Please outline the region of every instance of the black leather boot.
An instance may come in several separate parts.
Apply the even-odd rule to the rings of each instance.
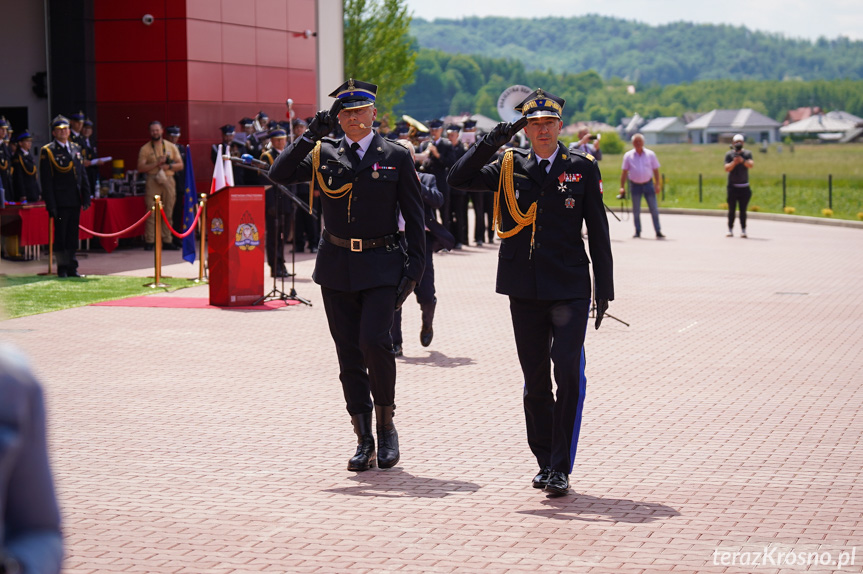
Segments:
[[[349,461],[347,469],[350,471],[364,471],[375,466],[377,462],[375,448],[375,440],[371,428],[371,421],[372,413],[363,413],[365,414],[352,415],[351,419],[358,440],[356,453]]]
[[[422,323],[420,335],[420,339],[422,347],[428,347],[432,341],[433,335],[433,321],[436,305],[436,298],[429,304],[421,305]]]
[[[380,468],[390,468],[396,465],[399,461],[400,457],[397,432],[393,423],[393,417],[395,404],[388,406],[375,405],[376,425],[378,444],[378,456],[377,461]]]

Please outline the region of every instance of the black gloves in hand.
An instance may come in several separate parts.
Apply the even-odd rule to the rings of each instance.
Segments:
[[[396,311],[400,309],[405,301],[414,290],[417,284],[417,282],[405,276],[401,280],[397,289],[395,307]]]
[[[504,145],[511,140],[513,136],[527,124],[527,119],[523,117],[514,123],[502,122],[496,125],[488,135],[486,135],[483,141],[494,148],[498,148]]]
[[[342,108],[342,101],[337,98],[331,107],[328,111],[321,110],[317,112],[312,120],[309,124],[308,128],[303,136],[315,141],[317,141],[326,136],[333,131],[338,123],[338,114]]]
[[[604,299],[599,299],[595,301],[596,320],[595,321],[595,329],[599,329],[601,323],[604,315],[608,307],[608,300]]]

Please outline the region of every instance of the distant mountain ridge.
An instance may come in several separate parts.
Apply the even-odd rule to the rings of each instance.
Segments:
[[[452,53],[475,54],[495,58],[512,58],[524,62],[525,68],[575,73],[593,69],[605,78],[619,77],[634,82],[666,85],[713,79],[735,79],[772,80],[795,79],[810,80],[863,79],[863,41],[851,41],[846,38],[810,40],[787,38],[779,34],[751,31],[744,27],[678,22],[658,26],[606,16],[590,15],[570,18],[537,18],[472,17],[461,19],[412,20],[411,32],[420,47]]]

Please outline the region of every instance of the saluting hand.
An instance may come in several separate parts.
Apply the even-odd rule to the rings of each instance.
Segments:
[[[483,141],[495,148],[499,148],[511,140],[513,136],[527,124],[527,119],[523,117],[514,123],[502,122],[497,124],[490,133],[486,135]]]

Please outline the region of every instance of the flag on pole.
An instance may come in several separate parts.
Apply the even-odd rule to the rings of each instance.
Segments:
[[[235,183],[233,173],[233,167],[231,161],[225,158],[223,171],[224,170],[226,186],[234,187]],[[226,156],[229,152],[230,154],[229,150],[226,150]]]
[[[222,159],[223,152],[221,143],[219,145],[217,158],[215,164],[212,183],[211,185],[210,194],[228,185],[226,178],[224,167],[224,162]]]
[[[191,147],[187,145],[185,151],[184,165],[185,171],[185,190],[183,200],[183,211],[184,215],[183,228],[184,232],[188,230],[194,221],[197,210],[197,197],[195,181],[192,164],[191,151]],[[191,233],[182,240],[182,258],[190,263],[194,263],[196,257],[195,234]],[[205,222],[199,221],[199,229],[203,229]]]

